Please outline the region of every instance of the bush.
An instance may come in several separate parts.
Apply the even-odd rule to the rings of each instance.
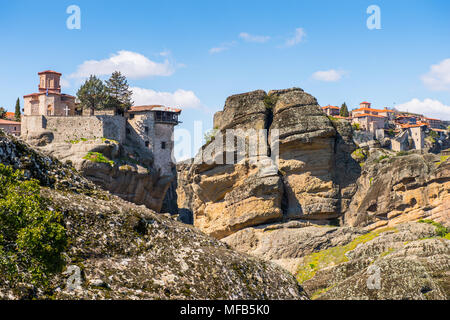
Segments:
[[[207,144],[212,141],[219,132],[220,131],[216,128],[214,128],[205,133],[204,136],[205,143]]]
[[[49,274],[61,271],[64,264],[62,254],[67,244],[66,230],[61,223],[62,215],[58,212],[49,210],[47,201],[40,196],[40,187],[37,180],[26,180],[22,171],[15,171],[10,167],[0,164],[0,272],[4,280],[8,280],[14,283],[21,281],[38,285],[47,285]]]
[[[109,166],[114,166],[114,161],[108,159],[102,154],[98,152],[88,152],[88,154],[84,157],[82,158],[93,162],[101,163],[105,163],[111,165]]]
[[[417,222],[421,223],[425,223],[433,225],[436,229],[436,234],[440,237],[445,238],[449,232],[449,230],[444,226],[432,220],[428,219],[422,220],[424,219],[421,219]]]

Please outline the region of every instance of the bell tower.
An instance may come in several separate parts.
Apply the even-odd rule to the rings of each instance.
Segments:
[[[60,78],[62,74],[54,71],[48,70],[47,71],[39,72],[38,74],[40,78],[40,82],[38,87],[40,93],[46,93],[48,89],[49,94],[50,93],[61,93]]]

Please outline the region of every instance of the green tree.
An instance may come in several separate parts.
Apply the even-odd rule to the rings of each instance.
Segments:
[[[5,119],[6,115],[6,111],[7,112],[5,108],[1,107],[0,108],[0,119]]]
[[[348,117],[349,115],[348,108],[345,102],[344,102],[341,107],[340,110],[340,116],[344,117]]]
[[[132,106],[133,102],[131,98],[132,92],[129,87],[126,77],[122,75],[119,71],[114,71],[109,80],[106,81],[106,91],[108,96],[107,107],[112,108],[116,110],[121,112],[125,111]]]
[[[64,264],[63,253],[67,245],[67,238],[66,231],[62,223],[62,216],[58,211],[48,209],[48,200],[41,197],[39,184],[37,180],[28,180],[21,171],[13,169],[0,163],[0,283],[7,280],[11,284],[19,282],[24,282],[46,287],[50,275],[61,271]]]
[[[103,109],[108,96],[107,96],[104,84],[100,79],[93,75],[91,75],[80,88],[77,93],[77,96],[80,101],[83,108],[90,108],[90,115],[94,115],[94,111]]]
[[[15,109],[15,119],[16,121],[20,121],[21,119],[20,100],[18,97],[16,102]]]

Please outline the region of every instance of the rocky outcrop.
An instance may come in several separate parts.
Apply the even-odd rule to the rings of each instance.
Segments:
[[[370,232],[361,228],[343,227],[338,228],[310,226],[306,223],[292,222],[246,228],[222,240],[239,251],[253,255],[276,263],[290,271],[313,299],[448,299],[450,292],[449,272],[450,268],[450,245],[449,234],[443,232],[444,228],[427,223],[407,223]]]
[[[415,153],[404,155],[398,155],[381,150],[373,151],[363,167],[362,173],[357,183],[358,189],[352,200],[348,210],[345,214],[345,224],[352,226],[363,226],[369,229],[391,226],[407,221],[413,221],[423,218],[431,219],[444,224],[450,226],[450,161],[440,162],[440,157],[430,154]]]
[[[59,272],[47,274],[49,281],[45,288],[26,283],[15,282],[0,273],[0,299],[191,299],[307,299],[306,295],[291,275],[274,264],[230,250],[228,246],[202,233],[195,228],[158,214],[144,207],[127,202],[96,187],[68,165],[63,165],[57,160],[34,150],[10,137],[1,135],[0,140],[0,155],[2,162],[20,169],[27,170],[29,178],[38,178],[42,183],[41,194],[46,200],[49,210],[62,212],[62,222],[69,241],[64,253],[65,267]]]
[[[271,91],[267,94],[261,90],[232,96],[227,99],[223,110],[214,115],[214,126],[220,132],[213,140],[204,146],[192,165],[181,164],[178,168],[178,206],[184,210],[188,210],[193,213],[195,226],[215,237],[222,238],[246,227],[277,221],[300,219],[327,221],[341,217],[355,191],[355,183],[360,171],[359,165],[350,156],[355,148],[352,139],[352,127],[345,121],[331,121],[320,109],[315,98],[298,88]],[[256,137],[260,147],[239,158],[239,143],[230,145],[223,138],[227,130],[255,130],[266,129],[267,133],[256,131],[250,133],[247,142],[250,146],[250,139]],[[234,163],[215,161],[219,159],[226,159],[231,153]],[[241,139],[245,131],[236,133]]]
[[[159,172],[153,168],[153,154],[135,143],[129,143],[121,144],[113,140],[101,138],[93,139],[82,139],[74,141],[43,143],[43,138],[37,140],[27,136],[28,141],[47,154],[72,165],[86,177],[101,187],[126,200],[139,205],[143,204],[149,208],[158,212],[161,210],[166,193],[176,175],[161,176]],[[97,159],[98,156],[106,158]]]

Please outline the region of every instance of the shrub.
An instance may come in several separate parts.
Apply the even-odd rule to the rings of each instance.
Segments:
[[[444,226],[432,220],[426,219],[425,220],[421,219],[417,222],[421,223],[425,223],[433,225],[436,229],[436,234],[440,237],[444,238],[449,234],[449,230]]]
[[[111,165],[109,166],[114,166],[114,161],[108,159],[102,154],[98,152],[88,152],[88,154],[84,157],[82,158],[93,162],[101,163],[105,163]]]
[[[353,129],[358,131],[361,130],[360,125],[359,123],[355,123],[353,124],[352,125]]]
[[[22,281],[38,285],[47,285],[49,274],[61,271],[64,264],[62,254],[67,244],[66,230],[61,223],[62,215],[56,211],[49,210],[47,201],[40,196],[40,187],[37,180],[26,180],[22,171],[15,171],[10,167],[0,164],[0,272],[3,278],[13,283]]]
[[[275,95],[266,95],[264,98],[263,102],[264,102],[266,109],[268,109],[273,110],[273,109],[275,106],[278,99],[279,98]]]
[[[214,128],[205,133],[204,136],[205,143],[207,144],[213,140],[219,131],[217,128]]]

